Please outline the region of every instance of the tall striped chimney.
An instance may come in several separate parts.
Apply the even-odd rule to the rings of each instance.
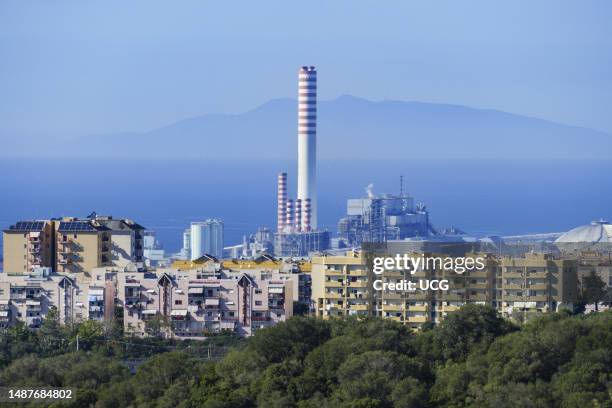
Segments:
[[[287,173],[282,172],[278,174],[278,190],[277,197],[278,201],[277,214],[277,232],[283,232],[285,225],[286,214],[287,190]]]
[[[308,219],[301,215],[302,231],[317,230],[316,167],[316,96],[317,72],[314,66],[302,66],[299,71],[298,76],[299,81],[298,100],[298,191],[297,198],[301,200],[303,212],[307,200],[309,200],[310,211]]]

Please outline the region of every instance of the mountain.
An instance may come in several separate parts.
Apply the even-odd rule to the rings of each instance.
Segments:
[[[612,158],[612,135],[592,130],[494,110],[476,109],[458,105],[395,101],[375,102],[350,96],[342,96],[333,100],[320,102],[318,108],[318,151],[321,158],[359,159],[474,158]],[[102,157],[196,158],[236,158],[293,159],[296,154],[296,131],[297,105],[294,99],[275,99],[243,114],[209,114],[185,120],[145,133],[106,134],[84,137],[62,146],[62,150],[83,156]]]

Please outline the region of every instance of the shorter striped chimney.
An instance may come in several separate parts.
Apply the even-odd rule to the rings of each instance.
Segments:
[[[311,199],[309,198],[305,198],[307,199],[303,200],[302,207],[302,231],[307,232],[311,231]]]
[[[302,228],[302,201],[301,199],[297,199],[295,203],[295,232],[300,232]]]
[[[282,233],[285,227],[286,216],[287,194],[287,173],[283,172],[278,174],[278,190],[277,197],[278,201],[277,214],[277,231]]]
[[[288,199],[286,203],[286,211],[285,228],[286,232],[290,232],[293,228],[294,222],[294,203],[292,199]]]

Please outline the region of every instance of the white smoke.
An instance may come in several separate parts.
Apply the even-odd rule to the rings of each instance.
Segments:
[[[375,184],[371,183],[365,188],[365,190],[367,194],[368,198],[374,198],[375,196],[373,191],[374,185]]]

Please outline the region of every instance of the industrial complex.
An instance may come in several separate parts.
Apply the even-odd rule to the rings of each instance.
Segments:
[[[427,208],[405,192],[401,181],[398,194],[376,194],[371,184],[366,190],[366,197],[348,199],[346,215],[338,221],[336,239],[318,223],[317,184],[317,72],[314,66],[303,66],[298,70],[297,167],[297,193],[290,199],[287,171],[277,174],[276,229],[261,228],[234,246],[224,246],[224,221],[213,218],[185,223],[180,253],[167,255],[153,232],[131,219],[92,214],[86,217],[66,217],[18,221],[3,231],[3,270],[0,274],[0,329],[22,323],[36,331],[49,311],[56,310],[61,324],[91,320],[104,323],[115,320],[120,309],[125,333],[137,336],[160,336],[176,338],[203,338],[212,333],[230,331],[245,336],[285,320],[297,313],[326,318],[342,316],[380,317],[395,320],[417,331],[427,324],[436,324],[466,303],[489,305],[507,318],[524,321],[532,316],[565,308],[573,310],[582,300],[584,276],[596,275],[603,282],[608,294],[601,301],[612,302],[612,226],[603,219],[565,233],[512,237],[471,237],[457,229],[439,230],[432,226]],[[470,253],[486,260],[484,269],[460,274],[435,265],[408,272],[389,269],[376,278],[389,284],[423,278],[448,281],[448,290],[434,292],[425,290],[401,293],[376,289],[368,256],[379,251],[460,257]]]

